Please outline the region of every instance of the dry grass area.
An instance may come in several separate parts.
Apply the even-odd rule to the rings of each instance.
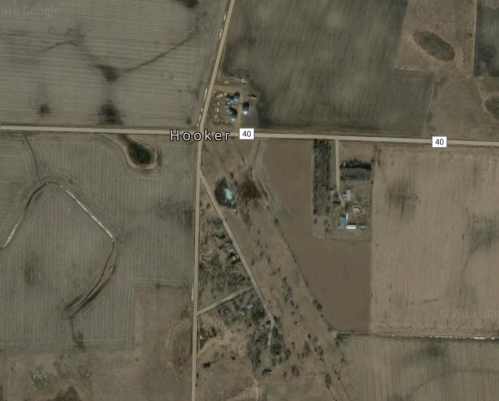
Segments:
[[[330,399],[324,375],[314,365],[314,351],[319,341],[317,337],[311,337],[299,343],[287,343],[279,319],[273,331],[272,346],[267,345],[270,323],[256,293],[252,290],[204,314],[199,317],[199,328],[198,379],[197,384],[198,398],[207,401],[214,401],[222,399],[228,401],[252,401],[256,400],[279,401],[291,400],[301,401],[306,393],[307,400],[316,401]],[[225,380],[218,380],[223,376]]]
[[[181,401],[190,400],[191,359],[189,353],[191,342],[191,314],[190,291],[183,289],[163,289],[153,290],[142,288],[135,291],[133,335],[133,347],[128,351],[98,352],[90,350],[68,353],[38,353],[8,354],[5,361],[3,399],[11,401],[45,401],[49,400],[64,401],[68,400],[77,401],[97,400],[120,401],[154,400]]]
[[[401,70],[424,71],[433,73],[435,77],[424,130],[424,136],[441,135],[457,139],[497,139],[499,120],[498,106],[499,88],[497,80],[498,70],[496,56],[499,46],[497,38],[499,15],[499,3],[495,0],[475,0],[471,1],[451,0],[436,1],[428,0],[410,0],[402,27],[401,39],[395,59],[394,67]]]
[[[497,262],[499,255],[497,245],[499,238],[499,218],[496,205],[498,193],[495,183],[499,176],[498,152],[485,149],[452,148],[452,150],[437,150],[429,148],[406,148],[383,146],[378,149],[373,195],[372,292],[370,331],[422,335],[483,336],[497,337],[499,330],[497,310],[499,278]]]
[[[198,326],[199,344],[197,374],[197,398],[206,401],[231,400],[246,401],[259,399],[260,387],[257,380],[262,378],[263,373],[273,369],[272,361],[276,361],[279,355],[271,355],[270,348],[266,346],[270,325],[264,309],[255,292],[250,291],[200,316]],[[281,345],[276,349],[279,354],[284,352]]]
[[[346,362],[340,375],[352,378],[352,385],[349,389],[351,400],[362,401],[426,401],[430,400],[451,401],[468,401],[472,400],[491,401],[496,400],[499,389],[499,371],[497,364],[499,349],[496,342],[474,341],[449,341],[434,339],[410,339],[382,338],[371,336],[351,336],[342,340],[340,347],[345,354]]]
[[[0,112],[3,123],[29,123],[87,125],[122,124],[129,126],[156,126],[191,127],[196,124],[216,51],[219,31],[227,4],[226,0],[200,0],[196,1],[172,0],[129,0],[118,2],[105,2],[94,0],[75,2],[56,0],[49,2],[34,2],[7,0],[2,3],[0,15],[0,52],[3,56],[0,61],[0,92],[11,94],[0,99]]]
[[[0,347],[10,349],[57,347],[62,342],[72,343],[71,322],[60,318],[65,304],[84,293],[93,283],[98,281],[112,247],[112,241],[98,225],[59,187],[47,187],[37,197],[25,217],[25,222],[20,226],[19,234],[0,257],[2,268],[0,272],[0,292],[2,296],[0,311],[2,332],[0,336]]]
[[[400,41],[395,60],[395,68],[403,70],[423,71],[454,70],[462,72],[468,76],[472,74],[474,67],[474,57],[476,13],[476,1],[446,0],[435,1],[431,0],[410,0],[408,4],[402,26]],[[428,34],[436,35],[450,46],[454,55],[450,60],[446,56],[445,46]]]
[[[267,128],[334,127],[343,129],[377,131],[400,136],[421,135],[432,78],[430,73],[393,71],[393,63],[407,2],[402,0],[317,0],[313,2],[282,0],[270,1],[248,0],[237,3],[229,30],[228,41],[223,64],[223,73],[230,76],[243,77],[258,95],[258,125]]]
[[[42,135],[1,135],[0,140],[0,162],[5,168],[0,171],[2,183],[0,190],[0,245],[8,244],[0,252],[1,265],[0,274],[0,348],[43,351],[86,347],[103,349],[129,347],[132,342],[131,316],[133,287],[140,285],[152,287],[190,287],[192,272],[193,227],[193,207],[195,148],[189,144],[171,142],[165,137],[111,137],[84,135],[47,134]],[[113,273],[102,289],[72,320],[63,313],[68,302],[82,296],[101,275],[112,245],[112,236],[115,240],[116,258]],[[58,183],[43,188],[35,192],[45,182]],[[16,233],[12,234],[13,229],[20,220]],[[2,163],[13,162],[8,168]],[[71,196],[59,184],[71,191]],[[29,206],[24,217],[24,210],[29,201]]]

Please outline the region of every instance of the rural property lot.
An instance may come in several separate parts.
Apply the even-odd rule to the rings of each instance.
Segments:
[[[407,2],[399,0],[320,0],[309,2],[298,0],[277,0],[271,1],[245,0],[237,3],[231,24],[222,71],[225,75],[245,77],[258,95],[257,109],[260,127],[330,127],[384,131],[400,136],[408,135],[419,136],[422,131],[432,77],[431,73],[393,71],[393,63]]]
[[[255,168],[255,173],[261,177],[262,185],[275,201],[270,203],[285,238],[299,265],[304,278],[317,300],[323,307],[322,312],[326,321],[337,330],[346,331],[367,331],[369,316],[370,261],[370,242],[355,242],[320,239],[313,236],[312,195],[312,141],[275,140],[262,142],[260,152],[263,163],[254,163],[264,168]]]
[[[222,206],[223,213],[232,231],[276,322],[276,326],[283,338],[287,349],[282,348],[280,358],[289,357],[298,368],[299,376],[294,368],[280,376],[281,368],[271,368],[276,374],[265,376],[262,381],[263,388],[267,388],[267,399],[271,401],[334,400],[347,400],[343,386],[339,381],[337,367],[341,360],[341,355],[335,344],[334,338],[335,334],[324,320],[321,307],[307,285],[299,263],[278,224],[273,210],[274,194],[269,192],[260,182],[256,166],[264,166],[261,157],[263,153],[258,151],[260,141],[248,142],[236,140],[221,143],[204,143],[202,169],[210,186],[214,191],[220,179],[225,178],[230,188],[234,191],[236,203],[235,209]],[[258,189],[257,194],[251,191],[252,196],[248,197],[248,182],[252,182]],[[304,348],[306,358],[302,357]],[[311,176],[311,164],[308,169]],[[311,207],[306,209],[311,213]],[[352,320],[359,316],[355,315]]]
[[[393,333],[416,335],[481,336],[496,337],[499,329],[497,310],[499,280],[498,261],[499,219],[496,202],[498,194],[496,182],[499,176],[498,152],[486,149],[454,148],[447,150],[383,146],[378,149],[373,194],[373,201],[371,307],[370,331],[377,333]]]
[[[227,4],[226,0],[185,1],[181,0],[70,1],[56,0],[45,2],[7,0],[2,2],[0,13],[0,92],[5,95],[0,98],[0,115],[3,123],[23,123],[83,125],[122,124],[129,126],[159,126],[186,127],[193,126],[197,121],[204,93],[214,58],[219,30]]]
[[[102,347],[130,347],[132,338],[131,325],[133,290],[138,284],[152,288],[190,286],[192,270],[193,228],[192,222],[195,154],[195,148],[189,144],[171,142],[164,136],[135,138],[82,135],[1,135],[0,140],[0,163],[12,161],[10,168],[0,171],[2,179],[1,193],[0,260],[0,347],[9,350],[42,350]]]

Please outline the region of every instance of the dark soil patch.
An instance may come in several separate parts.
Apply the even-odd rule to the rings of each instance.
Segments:
[[[473,215],[468,224],[467,231],[467,236],[469,239],[469,249],[470,255],[481,249],[486,250],[490,249],[499,239],[499,221],[493,217],[487,216]]]
[[[73,386],[69,386],[65,393],[61,392],[60,390],[59,394],[53,399],[47,401],[82,401],[77,392]]]
[[[416,205],[418,198],[417,194],[414,193],[409,181],[401,179],[395,182],[388,186],[387,196],[387,200],[389,207],[394,209],[399,212],[401,216],[407,215],[411,215],[414,213]]]
[[[497,27],[499,23],[499,10],[482,5],[486,1],[480,0],[477,6],[477,13],[475,53],[475,60],[474,71],[476,75],[480,75],[487,74],[493,76],[499,76],[499,42],[497,39]]]
[[[150,148],[143,144],[137,141],[131,139],[127,137],[126,142],[127,140],[127,151],[133,163],[139,166],[145,167],[151,164],[154,160],[154,156],[153,152]]]
[[[111,83],[116,81],[120,76],[120,75],[117,69],[111,66],[102,64],[99,64],[95,66],[101,71],[103,75],[106,80],[107,81]]]
[[[399,360],[401,366],[405,368],[409,366],[425,366],[432,370],[437,370],[448,369],[450,364],[447,346],[447,343],[441,339],[435,338],[428,339],[416,350],[407,354]]]
[[[342,162],[340,167],[343,169],[346,168],[355,168],[364,169],[370,171],[372,170],[372,166],[371,163],[367,163],[354,158],[350,160]]]
[[[82,331],[78,328],[76,326],[73,319],[70,320],[70,325],[72,333],[72,339],[77,349],[85,349],[84,338]]]
[[[107,125],[122,125],[123,123],[119,111],[112,101],[108,101],[102,105],[99,111],[100,124]]]
[[[51,112],[50,106],[46,103],[43,103],[39,106],[38,110],[38,114],[40,117],[44,117],[50,114]]]
[[[443,358],[443,357],[447,356],[447,353],[446,344],[442,342],[438,341],[433,341],[428,344],[428,346],[424,349],[424,353],[429,357],[433,359]]]
[[[188,8],[193,8],[197,6],[198,6],[199,2],[198,0],[176,0],[179,2],[183,4]]]
[[[413,36],[416,43],[427,53],[433,57],[439,60],[443,61],[448,62],[453,60],[455,56],[454,50],[450,44],[445,41],[439,36],[431,32],[425,31],[416,31]]]
[[[260,191],[255,183],[249,174],[246,174],[242,182],[238,186],[238,193],[244,201],[249,202],[260,199],[262,195]]]
[[[29,287],[34,287],[41,283],[41,279],[40,268],[36,263],[36,259],[33,257],[29,257],[24,267],[24,280],[25,284]]]
[[[485,103],[485,106],[487,110],[493,117],[495,119],[499,121],[499,98],[497,97],[492,97],[488,99],[487,99]]]

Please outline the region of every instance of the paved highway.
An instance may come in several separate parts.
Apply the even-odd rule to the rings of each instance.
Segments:
[[[298,140],[315,139],[337,141],[384,143],[431,145],[431,138],[414,138],[394,137],[372,136],[350,135],[320,134],[313,133],[309,134],[297,133],[263,133],[255,132],[255,139],[291,139]],[[1,125],[1,132],[45,132],[66,133],[113,134],[146,135],[170,135],[170,129],[132,128],[79,127],[43,126],[7,125]],[[448,146],[492,147],[499,147],[499,141],[464,140],[448,139]],[[203,132],[205,125],[208,111],[208,107],[204,106],[199,131]],[[209,85],[211,89],[207,91],[206,99],[211,98],[214,82]],[[230,138],[238,138],[239,133],[233,132]],[[180,130],[181,133],[189,131]],[[190,131],[192,134],[196,131]],[[226,35],[223,35],[224,40]]]

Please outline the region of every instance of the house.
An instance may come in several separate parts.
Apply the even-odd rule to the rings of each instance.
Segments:
[[[339,224],[339,228],[343,229],[346,228],[348,222],[347,217],[346,215],[341,214],[340,217]]]

